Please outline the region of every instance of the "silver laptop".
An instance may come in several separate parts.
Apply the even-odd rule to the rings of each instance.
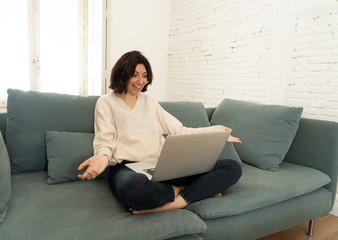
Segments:
[[[150,179],[156,181],[163,181],[207,172],[212,170],[226,143],[231,131],[220,131],[218,132],[202,133],[194,134],[172,135],[167,137],[159,157],[158,161],[149,161],[126,164],[127,167],[137,172],[145,174]]]

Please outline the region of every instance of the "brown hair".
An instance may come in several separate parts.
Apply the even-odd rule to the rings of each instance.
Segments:
[[[111,74],[110,80],[110,84],[109,88],[115,92],[119,94],[127,93],[127,85],[129,80],[134,74],[137,64],[142,64],[145,66],[147,73],[147,78],[148,82],[141,91],[146,93],[148,85],[152,83],[153,76],[151,66],[148,60],[138,51],[130,51],[121,56],[112,69]]]

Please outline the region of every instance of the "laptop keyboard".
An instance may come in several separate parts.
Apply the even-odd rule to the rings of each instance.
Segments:
[[[153,175],[155,168],[151,168],[147,169],[144,169],[142,170],[149,174],[152,175]]]

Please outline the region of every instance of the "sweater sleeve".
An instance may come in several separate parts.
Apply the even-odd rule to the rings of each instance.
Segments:
[[[93,143],[94,155],[107,155],[109,159],[109,165],[113,165],[117,164],[117,162],[113,155],[115,150],[116,142],[116,131],[115,127],[112,107],[109,103],[106,98],[100,98],[97,102],[95,110],[94,119],[94,125],[95,135]]]
[[[157,106],[157,112],[158,116],[161,126],[166,134],[171,135],[198,133],[210,132],[214,131],[214,126],[206,127],[194,128],[184,127],[182,123],[172,115],[166,111],[161,107],[159,103],[156,102]]]

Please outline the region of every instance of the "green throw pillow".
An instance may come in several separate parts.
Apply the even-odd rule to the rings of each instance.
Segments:
[[[10,200],[11,194],[11,179],[10,166],[10,162],[6,147],[1,134],[0,135],[0,197],[0,225],[3,223],[7,213],[8,205]]]
[[[46,131],[62,131],[85,132],[94,132],[94,110],[98,96],[89,96],[87,97],[63,94],[51,93],[44,93],[32,91],[25,91],[10,89],[8,91],[7,112],[6,143],[11,162],[11,167],[12,173],[46,170],[47,164],[45,148],[45,135]]]
[[[211,125],[223,124],[233,129],[232,135],[241,138],[243,143],[235,145],[236,150],[243,162],[245,162],[265,170],[278,170],[280,164],[283,160],[288,150],[297,131],[303,108],[274,105],[268,105],[258,104],[237,100],[225,99],[220,104],[215,111],[211,120]]]
[[[94,134],[92,133],[61,132],[55,131],[46,131],[46,150],[48,162],[48,178],[47,180],[48,184],[52,184],[65,182],[75,180],[79,180],[78,174],[83,174],[86,169],[85,168],[79,172],[78,169],[79,165],[92,156],[93,156],[93,142]],[[100,175],[100,178],[107,178],[107,168],[106,171]]]

